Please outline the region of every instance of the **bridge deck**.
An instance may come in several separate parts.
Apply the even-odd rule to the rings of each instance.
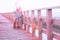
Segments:
[[[28,35],[25,31],[18,29],[13,29],[10,24],[11,23],[0,23],[0,40],[34,40],[33,38],[29,33]]]
[[[6,19],[3,18],[3,17],[1,16],[0,20],[1,19],[1,21],[0,21],[0,40],[36,40],[29,34],[24,31],[19,29],[13,29],[13,25],[9,21],[6,21]],[[3,19],[5,19],[3,20]],[[2,19],[1,18],[2,18]],[[4,21],[5,20],[5,21]]]

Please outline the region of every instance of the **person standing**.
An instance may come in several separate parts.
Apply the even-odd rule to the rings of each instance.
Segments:
[[[19,19],[19,15],[17,11],[14,11],[15,16],[14,27],[15,28],[19,28],[21,27],[17,24],[19,24],[18,17]]]

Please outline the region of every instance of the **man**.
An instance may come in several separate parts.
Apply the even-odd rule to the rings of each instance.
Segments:
[[[23,22],[24,17],[21,13],[20,16],[18,19],[20,27],[21,28],[22,28],[24,21]]]
[[[14,27],[15,28],[20,28],[18,24],[19,24],[18,20],[19,16],[17,11],[14,11],[15,16]]]
[[[31,26],[32,28],[32,37],[34,35],[35,31],[35,30],[37,27],[36,22],[35,24],[36,19],[34,18],[33,17]]]

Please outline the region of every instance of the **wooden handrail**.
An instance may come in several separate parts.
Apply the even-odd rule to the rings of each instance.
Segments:
[[[37,40],[42,40],[42,38],[41,38],[42,36],[41,35],[42,35],[42,33],[46,33],[48,37],[47,37],[47,40],[53,40],[53,38],[56,38],[57,40],[60,40],[60,36],[56,34],[54,34],[52,29],[53,27],[52,27],[53,21],[52,20],[54,19],[52,18],[52,9],[57,9],[60,8],[60,6],[55,6],[55,7],[47,7],[47,8],[34,9],[34,10],[25,10],[25,11],[23,11],[24,13],[25,14],[25,12],[30,11],[32,15],[33,14],[34,17],[34,14],[33,13],[35,12],[35,10],[37,11],[38,17],[37,17],[39,20],[41,16],[40,13],[41,13],[41,10],[46,9],[47,12],[47,17],[46,18],[48,18],[46,20],[48,20],[46,21],[47,24],[46,24],[46,28],[47,30],[43,30],[43,29],[41,29],[41,26],[42,24],[39,24],[40,26],[37,26],[37,27],[40,27],[41,30],[38,29],[40,33],[39,35],[41,36],[39,37],[40,39]],[[42,22],[40,19],[38,22]],[[30,19],[33,20],[33,19]],[[32,31],[34,31],[32,30]],[[41,33],[41,32],[43,32]],[[40,12],[39,11],[40,11]],[[25,15],[24,15],[25,16]],[[28,16],[28,15],[27,15]],[[39,15],[40,15],[40,16]],[[31,16],[32,17],[32,16]],[[34,34],[33,34],[34,35]]]

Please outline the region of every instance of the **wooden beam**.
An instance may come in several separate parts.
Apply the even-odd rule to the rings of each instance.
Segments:
[[[38,24],[39,36],[38,40],[42,40],[42,21],[41,14],[41,10],[39,10],[37,11],[38,15]]]
[[[47,17],[46,15],[47,21],[46,20],[47,23],[47,40],[53,40],[52,31],[52,9],[47,9]]]

